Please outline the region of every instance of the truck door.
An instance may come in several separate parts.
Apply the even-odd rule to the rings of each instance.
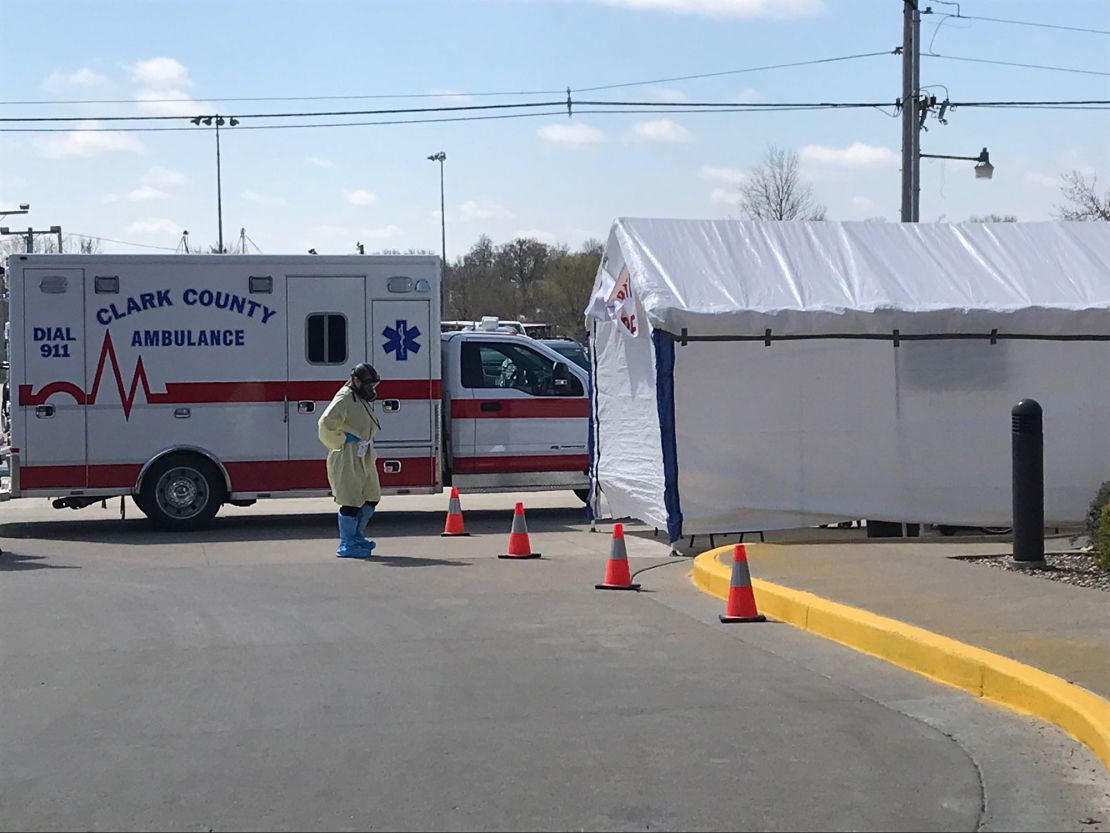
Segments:
[[[382,488],[436,487],[440,480],[438,453],[439,437],[438,424],[440,401],[440,336],[438,323],[431,320],[431,300],[369,300],[371,325],[368,346],[369,360],[381,376],[376,413],[382,425],[376,439]]]
[[[325,462],[326,450],[318,438],[317,420],[335,394],[349,378],[351,367],[364,360],[363,347],[366,341],[365,302],[365,279],[361,277],[287,277],[288,309],[288,435],[290,470],[290,489],[329,489]]]
[[[22,489],[87,487],[86,412],[86,378],[84,320],[84,269],[31,269],[23,271],[23,366],[14,378],[19,382],[16,419],[22,419],[25,433],[22,445]]]
[[[474,398],[460,402],[453,415],[474,421],[473,457],[457,453],[452,463],[457,474],[507,474],[523,472],[583,472],[587,467],[586,424],[588,402],[580,379],[571,373],[568,388],[556,386],[554,359],[526,345],[523,339],[517,341],[474,338],[461,344],[462,381],[465,387],[471,388]]]

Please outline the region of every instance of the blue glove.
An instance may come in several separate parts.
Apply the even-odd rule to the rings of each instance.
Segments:
[[[348,432],[345,432],[345,438],[346,442],[361,442],[360,438]]]

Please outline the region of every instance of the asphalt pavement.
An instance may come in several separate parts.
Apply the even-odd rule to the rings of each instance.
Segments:
[[[117,502],[76,512],[51,510],[42,500],[0,505],[0,827],[13,830],[674,829],[1099,830],[1105,821],[1110,778],[1084,748],[1054,729],[781,624],[723,627],[718,602],[690,585],[688,563],[641,525],[628,527],[628,552],[643,593],[596,592],[609,550],[608,525],[591,535],[573,494],[463,496],[468,538],[441,539],[447,496],[386,499],[370,528],[380,555],[366,562],[335,559],[334,511],[327,500],[279,501],[223,512],[212,530],[186,536],[154,532],[131,511],[120,521]],[[536,561],[501,561],[516,499],[524,499]]]

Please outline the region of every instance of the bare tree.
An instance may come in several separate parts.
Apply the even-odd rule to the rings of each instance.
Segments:
[[[1058,206],[1057,215],[1060,219],[1072,221],[1110,221],[1110,188],[1101,196],[1097,189],[1097,176],[1093,176],[1088,184],[1084,175],[1077,170],[1062,175],[1063,184],[1059,188],[1070,205]]]
[[[1015,223],[1019,221],[1016,215],[1002,215],[994,213],[984,215],[974,215],[968,218],[968,222],[977,223]]]
[[[799,173],[799,161],[797,153],[772,145],[761,162],[752,168],[749,176],[740,188],[742,210],[749,219],[762,220],[824,220],[826,216],[826,207],[815,202],[811,186],[801,180]]]

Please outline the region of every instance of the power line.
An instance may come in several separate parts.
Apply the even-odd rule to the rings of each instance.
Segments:
[[[962,14],[957,10],[956,14],[946,16],[960,19],[973,20],[1050,29],[1079,32],[1103,35],[1110,35],[1110,30],[1105,30],[1083,27],[1070,26],[1031,21],[1026,21]],[[952,3],[951,5],[957,5],[958,10],[958,4]],[[932,13],[927,11],[922,14]]]
[[[466,98],[514,96],[560,95],[565,90],[508,91],[488,92],[450,92],[432,93],[291,96],[219,97],[207,97],[196,103],[200,104],[216,102],[316,101],[377,100],[452,98]],[[180,98],[167,99],[155,98],[133,99],[74,99],[14,100],[0,101],[2,106],[31,105],[131,104],[184,103]]]
[[[322,111],[230,114],[226,113],[221,115],[238,118],[310,118],[325,117],[453,112],[466,112],[560,106],[566,103],[562,101],[547,101],[545,102],[526,102],[503,104],[446,106],[421,108],[395,108],[370,110]],[[183,115],[89,116],[30,116],[0,117],[2,123],[94,121],[99,122],[180,121],[190,117]]]
[[[933,52],[922,53],[922,57],[927,57],[968,62],[1035,69],[1092,75],[1103,76],[1110,76],[1110,72],[1068,67],[1064,67],[992,60],[960,56],[945,55]]]
[[[631,82],[626,83],[575,88],[573,92],[590,92],[638,86],[643,86],[663,83],[710,78],[769,70],[822,64],[895,54],[893,50],[865,53],[804,61],[752,67],[740,69]]]
[[[177,251],[175,248],[160,246],[117,240],[97,235],[91,235],[78,232],[72,232],[71,235],[89,239],[94,239],[100,241],[105,241],[123,245],[152,249],[168,251]]]
[[[574,106],[574,114],[652,114],[714,112],[783,112],[842,109],[864,109],[889,107],[891,103],[859,102],[768,103],[706,102],[689,103],[623,102],[591,101]],[[557,110],[534,112],[410,119],[328,122],[316,122],[297,124],[238,124],[234,131],[255,130],[305,129],[332,127],[377,126],[412,124],[426,124],[564,116],[568,115],[564,106]],[[192,127],[79,127],[42,127],[16,128],[0,127],[0,133],[50,133],[117,132],[136,133],[193,131]]]

